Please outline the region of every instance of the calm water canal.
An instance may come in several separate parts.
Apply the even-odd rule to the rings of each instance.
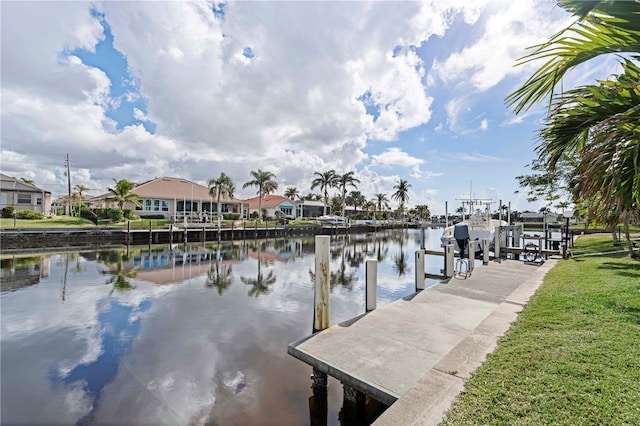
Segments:
[[[330,377],[327,413],[317,413],[312,398],[310,367],[287,354],[287,344],[312,333],[313,302],[314,237],[239,241],[184,247],[155,246],[113,250],[76,251],[9,256],[2,255],[1,296],[1,407],[2,424],[142,424],[301,425],[322,422],[341,425],[342,386]],[[421,245],[421,230],[408,229],[332,237],[330,315],[332,325],[365,312],[365,260],[378,259],[378,307],[414,292],[414,253]],[[441,230],[424,230],[426,248],[438,248]],[[437,272],[442,266],[442,259],[427,256],[427,272]],[[381,412],[371,409],[371,418]]]

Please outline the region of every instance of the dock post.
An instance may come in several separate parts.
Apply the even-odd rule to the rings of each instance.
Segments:
[[[454,249],[454,245],[450,243],[445,246],[445,268],[444,274],[446,278],[451,278],[454,274],[454,256],[455,258]]]
[[[150,219],[149,224],[149,245],[153,244],[152,243],[152,224]]]
[[[489,238],[485,238],[484,240],[483,238],[483,265],[488,265],[490,256],[489,250],[490,252],[490,240]]]
[[[416,291],[424,290],[425,286],[424,281],[425,283],[425,267],[424,260],[425,254],[424,250],[417,250],[415,253],[415,285]]]
[[[329,300],[330,278],[330,255],[329,251],[330,247],[330,236],[315,236],[315,292],[314,315],[314,323],[313,325],[314,331],[319,331],[329,327]]]
[[[343,383],[343,404],[341,412],[341,418],[343,422],[342,424],[359,424],[365,417],[365,394],[351,386]]]
[[[170,237],[170,245],[173,246],[173,223],[170,223],[169,227]]]
[[[366,263],[366,312],[368,312],[376,309],[377,293],[377,260],[367,260]]]
[[[468,271],[469,273],[473,271],[475,262],[476,251],[476,247],[478,243],[478,242],[474,240],[475,241],[469,241],[469,245],[468,248],[469,252],[468,261]]]
[[[495,259],[499,261],[500,255],[501,234],[501,228],[502,227],[499,226],[495,227],[494,240],[494,255]]]

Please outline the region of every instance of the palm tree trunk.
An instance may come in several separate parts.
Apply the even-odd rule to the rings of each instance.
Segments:
[[[639,258],[640,256],[640,252],[638,253],[635,252],[632,241],[631,240],[630,231],[629,218],[627,217],[624,222],[625,236],[627,244],[627,247],[631,258]]]

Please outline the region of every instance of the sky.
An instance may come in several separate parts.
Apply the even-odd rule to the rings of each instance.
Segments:
[[[315,173],[332,169],[340,174],[353,171],[360,182],[356,189],[371,200],[378,193],[392,194],[400,178],[411,184],[407,207],[426,204],[434,215],[456,210],[462,198],[486,198],[511,204],[514,211],[537,211],[544,204],[528,202],[515,177],[530,172],[527,166],[533,159],[547,105],[539,105],[516,116],[504,98],[519,87],[542,63],[514,66],[530,46],[541,43],[572,22],[572,18],[551,0],[488,1],[442,0],[423,2],[361,1],[119,2],[1,2],[1,77],[0,170],[6,175],[30,179],[56,196],[67,194],[66,155],[70,158],[71,184],[89,187],[88,195],[100,195],[121,178],[140,183],[161,176],[185,178],[204,185],[224,172],[234,180],[237,199],[256,196],[256,187],[242,188],[257,168],[275,173],[279,194],[294,186],[303,194],[321,192],[310,188]],[[595,62],[568,77],[567,85],[600,77],[606,64]]]

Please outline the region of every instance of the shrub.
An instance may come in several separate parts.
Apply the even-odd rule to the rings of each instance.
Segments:
[[[19,210],[17,213],[17,218],[21,219],[36,220],[43,219],[44,215],[42,213],[29,210]]]
[[[150,219],[165,219],[165,216],[161,214],[153,214],[151,215],[147,215],[141,216],[141,219],[147,220]],[[133,218],[129,218],[127,219],[131,219]],[[126,218],[126,215],[125,216]]]
[[[123,209],[123,215],[125,219],[127,219],[131,220],[133,217],[133,209]],[[160,217],[163,218],[164,218],[164,216]]]
[[[238,213],[225,213],[224,212],[223,217],[225,220],[232,220],[234,221],[239,219],[240,218],[240,214]]]
[[[16,209],[12,206],[7,206],[3,208],[1,214],[3,218],[13,218],[15,210]]]
[[[122,210],[118,209],[109,209],[109,219],[114,223],[120,222],[124,220],[124,214]]]

